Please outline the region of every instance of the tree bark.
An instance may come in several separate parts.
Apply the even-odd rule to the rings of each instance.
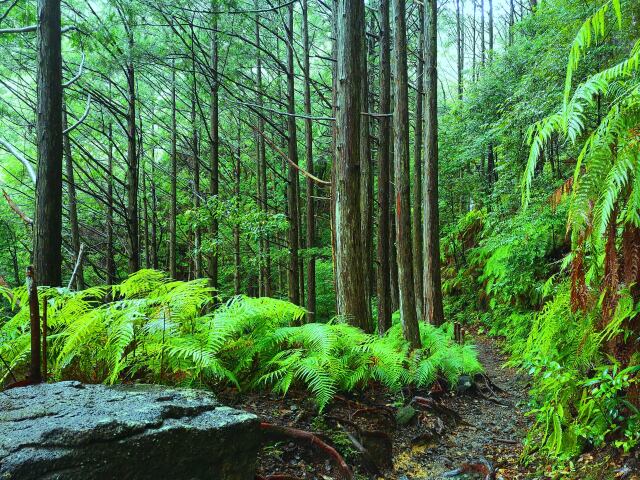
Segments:
[[[197,85],[196,64],[194,38],[194,32],[192,28],[191,35],[191,53],[192,73],[191,116],[192,137],[191,141],[193,161],[193,201],[195,212],[199,211],[200,205],[200,169],[199,146],[199,140],[196,111],[196,105],[198,92]],[[202,263],[201,244],[202,232],[199,225],[195,227],[194,236],[194,246],[195,250],[194,261],[194,278],[200,278],[202,275]]]
[[[238,221],[236,221],[233,228],[234,248],[234,294],[238,296],[241,292],[241,274],[240,231],[240,225]],[[238,121],[238,131],[236,157],[234,168],[234,199],[236,206],[237,216],[239,212],[241,200],[240,194],[241,180],[241,126]]]
[[[299,250],[299,176],[297,168],[289,163],[288,168],[287,197],[289,222],[288,239],[290,251],[288,277],[289,302],[300,305]],[[297,138],[297,132],[295,116],[295,85],[294,56],[293,47],[294,43],[293,32],[293,17],[294,13],[293,4],[290,4],[288,9],[287,40],[287,85],[288,115],[287,120],[288,142],[288,157],[291,162],[298,165]]]
[[[72,247],[75,254],[74,263],[76,263],[79,255],[81,242],[80,240],[79,227],[77,208],[77,199],[74,174],[73,162],[69,134],[67,133],[63,135],[63,147],[66,164],[66,171],[68,191],[68,198],[69,220],[71,232]],[[82,261],[80,261],[77,268],[75,284],[77,290],[84,290],[85,286],[84,281],[84,275]],[[68,122],[67,119],[67,113],[63,102],[63,121],[62,125],[63,131],[67,129]]]
[[[267,168],[266,161],[266,154],[265,141],[263,136],[265,127],[264,117],[259,114],[258,119],[257,152],[258,188],[258,193],[259,201],[262,212],[265,218],[268,214]],[[271,296],[272,292],[271,273],[270,240],[265,236],[261,236],[260,241],[261,250],[260,255],[260,274],[259,276],[260,296]],[[259,108],[263,107],[262,65],[260,31],[260,14],[256,12],[255,23],[256,63],[256,101]],[[258,0],[254,0],[254,5],[256,11],[259,7]]]
[[[310,55],[308,13],[308,0],[302,0],[304,61],[304,97],[305,123],[305,146],[306,168],[310,175],[314,175],[313,142],[311,99],[310,84]],[[306,183],[306,249],[314,249],[316,242],[315,223],[315,185],[312,179],[307,176]],[[315,267],[316,260],[314,254],[310,253],[308,257],[307,269],[306,320],[309,324],[314,322],[316,317],[316,290]]]
[[[485,0],[481,0],[480,7],[480,45],[481,61],[481,65],[484,66],[485,62],[486,49],[485,40]]]
[[[37,33],[38,64],[37,75],[37,140],[38,174],[36,184],[36,207],[34,237],[34,262],[40,285],[62,286],[62,157],[63,153],[61,55],[61,16],[59,0],[38,0],[37,9],[38,16]]]
[[[425,147],[424,210],[424,254],[426,265],[424,272],[424,297],[423,302],[425,310],[424,318],[434,325],[438,326],[444,323],[444,316],[442,298],[440,263],[438,191],[438,129],[437,106],[437,0],[429,0],[425,5],[426,10],[425,21],[425,47],[426,73],[425,77],[426,107]]]
[[[139,270],[140,266],[139,210],[138,202],[139,186],[139,160],[137,148],[136,113],[136,90],[135,69],[133,57],[134,43],[133,22],[130,16],[125,27],[128,37],[128,57],[125,69],[125,74],[127,82],[127,102],[128,106],[127,115],[127,168],[126,183],[127,197],[126,218],[128,265],[129,274]]]
[[[136,127],[136,98],[135,69],[132,56],[134,44],[133,31],[129,31],[129,57],[126,69],[126,75],[128,86],[127,142],[128,140],[127,157],[127,218],[128,252],[129,256],[128,263],[128,269],[129,273],[133,273],[139,270],[140,266],[139,229],[138,206],[139,174]],[[129,29],[133,28],[130,24]]]
[[[459,100],[463,100],[464,84],[463,78],[464,66],[464,4],[463,0],[456,0],[456,24],[457,42],[456,40],[457,48],[457,78],[458,96]]]
[[[396,59],[394,63],[394,112],[393,116],[394,128],[394,166],[396,217],[396,237],[398,268],[398,279],[400,310],[400,316],[404,336],[412,348],[420,348],[420,338],[416,314],[413,272],[411,230],[409,155],[409,133],[408,88],[405,0],[393,0],[394,24],[394,48]]]
[[[218,24],[218,18],[217,13],[213,13],[212,17],[211,46],[211,89],[210,93],[211,99],[210,124],[210,176],[209,193],[211,197],[217,200],[219,192],[219,109],[218,48],[218,36],[217,32]],[[214,215],[211,221],[210,231],[211,239],[214,245],[208,259],[208,266],[209,284],[211,288],[218,289],[219,285],[218,274],[219,264],[218,247],[217,243],[219,231],[218,218]],[[212,0],[211,6],[213,12],[216,12],[218,4],[217,0]]]
[[[378,313],[378,332],[381,336],[391,327],[391,300],[389,247],[390,243],[389,234],[390,203],[389,199],[390,179],[389,155],[390,151],[391,124],[389,116],[391,108],[390,103],[390,29],[389,0],[380,0],[380,111],[378,149],[378,178],[377,195],[379,207],[378,213],[377,278]]]
[[[169,274],[172,279],[177,279],[177,184],[177,135],[176,112],[176,82],[175,59],[172,64],[171,106],[171,142],[170,155],[171,169],[170,180],[171,184],[169,222]]]
[[[423,87],[424,65],[424,6],[419,6],[420,37],[419,41],[416,85],[417,89],[416,98],[416,120],[414,136],[414,164],[413,189],[412,228],[414,288],[417,318],[422,318],[423,308],[422,302],[423,282],[423,242],[422,219],[422,168],[423,114],[423,101],[424,91]]]
[[[337,307],[338,314],[345,316],[351,324],[367,329],[370,324],[370,316],[364,267],[364,254],[361,233],[360,189],[361,181],[360,136],[362,104],[361,92],[362,68],[364,16],[364,0],[337,0],[337,76],[336,95],[337,99],[336,116],[336,163],[334,191],[335,199]]]
[[[361,227],[364,258],[363,262],[364,266],[365,281],[367,288],[367,301],[370,305],[370,297],[373,278],[373,254],[372,250],[373,242],[373,173],[370,143],[370,124],[368,115],[362,115],[360,126],[360,147],[361,169]],[[366,32],[366,12],[362,32],[363,50],[361,60],[362,64],[361,73],[364,80],[360,82],[361,86],[362,112],[369,112],[369,96],[368,47]]]
[[[107,239],[106,264],[107,282],[110,285],[114,285],[117,280],[117,276],[116,265],[114,255],[114,242],[113,219],[114,202],[113,197],[113,146],[112,125],[110,122],[107,129],[108,135],[108,155],[107,204],[107,215],[106,219]]]

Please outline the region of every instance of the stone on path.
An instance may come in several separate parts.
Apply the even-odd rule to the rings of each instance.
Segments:
[[[78,382],[61,382],[13,389],[0,393],[0,479],[30,480],[35,479],[92,479],[253,480],[257,453],[261,443],[258,418],[254,415],[220,405],[210,393],[195,390],[170,388],[152,385],[108,386],[82,384]]]

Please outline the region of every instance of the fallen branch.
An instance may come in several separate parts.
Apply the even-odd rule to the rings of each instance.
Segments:
[[[33,225],[33,220],[24,213],[13,201],[5,190],[3,190],[3,195],[10,207],[22,220],[26,225],[31,226]]]
[[[276,145],[265,135],[255,127],[253,127],[254,131],[260,135],[277,153],[291,165],[299,171],[305,176],[309,178],[318,183],[325,185],[331,185],[331,182],[323,180],[311,174],[294,162]]]
[[[78,271],[80,264],[81,264],[84,252],[84,244],[81,244],[80,247],[76,260],[76,262],[70,279],[68,285],[67,289],[71,289],[72,286]]]
[[[515,445],[519,443],[519,441],[518,440],[502,438],[495,438],[494,436],[493,441],[500,443]]]
[[[62,84],[62,88],[66,88],[70,86],[76,82],[82,75],[85,61],[85,55],[83,51],[80,65],[79,66],[78,72],[73,78],[66,82]]]
[[[263,432],[268,436],[279,438],[306,440],[332,458],[344,478],[348,480],[352,479],[353,475],[349,467],[341,455],[332,447],[324,442],[317,436],[313,433],[293,428],[276,425],[265,422],[261,422],[260,427]]]
[[[37,25],[31,25],[23,27],[11,28],[0,29],[0,34],[14,34],[34,32],[37,30]],[[61,34],[71,30],[75,30],[78,28],[75,26],[68,26],[61,29]]]
[[[24,155],[19,152],[13,145],[4,139],[0,138],[0,145],[1,145],[24,165],[31,179],[34,184],[36,183],[36,173],[33,167],[30,162],[26,159]]]
[[[74,124],[63,131],[63,135],[67,134],[76,128],[81,124],[82,124],[87,117],[89,113],[91,105],[91,96],[89,93],[87,96],[87,101],[85,110],[82,116]]]

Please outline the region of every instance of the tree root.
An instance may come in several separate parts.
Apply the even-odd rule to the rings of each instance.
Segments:
[[[255,476],[255,480],[303,480],[301,478],[285,474],[273,474],[267,476],[257,475]]]
[[[493,465],[489,461],[484,458],[480,458],[479,462],[473,463],[464,463],[457,469],[446,472],[442,476],[446,478],[449,478],[468,473],[478,473],[484,476],[484,480],[495,480],[496,476],[496,471]]]
[[[480,377],[483,380],[485,388],[494,396],[496,396],[496,392],[502,394],[509,395],[511,394],[498,386],[486,375],[486,374],[483,373],[476,375],[476,378]],[[477,380],[475,384],[478,384]]]
[[[285,439],[305,440],[329,456],[336,464],[342,477],[347,480],[351,480],[353,475],[349,467],[341,455],[332,447],[323,441],[316,435],[310,432],[305,431],[289,427],[280,426],[265,422],[261,422],[260,427],[267,437],[278,439],[287,438]],[[271,478],[270,480],[279,480]]]

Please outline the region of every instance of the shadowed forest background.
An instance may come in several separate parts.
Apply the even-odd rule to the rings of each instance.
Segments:
[[[76,379],[91,383],[143,382],[282,394],[307,388],[320,413],[342,394],[381,389],[393,395],[430,389],[457,390],[461,378],[489,378],[475,342],[487,336],[528,379],[530,425],[517,461],[560,478],[580,478],[571,462],[587,451],[620,467],[635,457],[640,436],[640,142],[640,5],[635,0],[414,0],[171,1],[159,0],[0,0],[0,274],[0,382],[4,386],[42,375],[48,380]],[[44,360],[33,361],[33,289],[24,285],[26,267],[33,264],[40,303],[36,318],[46,317]]]

